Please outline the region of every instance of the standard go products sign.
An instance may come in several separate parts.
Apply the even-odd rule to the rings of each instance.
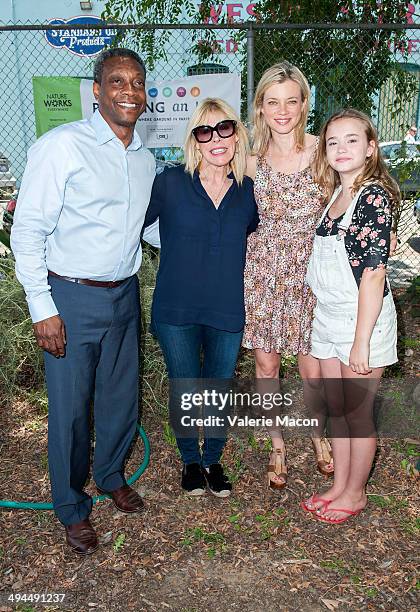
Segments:
[[[83,57],[89,57],[97,55],[106,46],[111,45],[117,33],[117,29],[107,28],[97,29],[89,28],[89,25],[106,25],[98,16],[77,16],[67,20],[61,19],[53,19],[48,22],[49,25],[63,25],[62,29],[46,30],[44,34],[46,41],[53,47],[58,49],[65,48],[72,54]],[[65,26],[76,24],[81,27],[75,29],[71,29]]]

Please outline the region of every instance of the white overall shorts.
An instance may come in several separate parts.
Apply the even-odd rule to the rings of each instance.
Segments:
[[[349,357],[355,336],[357,317],[359,290],[348,259],[344,241],[344,237],[350,225],[357,201],[365,185],[356,194],[339,225],[339,234],[326,237],[315,235],[313,250],[309,261],[306,280],[318,300],[315,308],[311,338],[312,347],[310,352],[315,358],[324,359],[335,357],[345,364],[349,366]],[[374,368],[386,366],[397,362],[397,316],[388,280],[386,279],[389,291],[383,300],[382,308],[373,330],[370,342],[369,367]],[[341,190],[341,185],[334,193],[319,222],[319,226]]]

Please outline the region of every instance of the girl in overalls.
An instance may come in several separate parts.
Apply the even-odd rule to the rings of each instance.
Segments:
[[[361,512],[367,504],[365,488],[376,451],[376,435],[373,419],[373,401],[385,366],[396,363],[397,326],[395,306],[386,276],[386,266],[389,253],[392,207],[400,198],[398,186],[390,176],[380,154],[376,131],[371,120],[364,114],[352,108],[334,114],[323,127],[315,163],[315,177],[324,191],[328,204],[317,227],[313,250],[308,266],[307,281],[317,298],[311,340],[311,354],[319,359],[332,428],[335,469],[333,486],[319,497],[316,493],[302,503],[303,509],[313,513],[320,520],[331,523],[341,523]]]

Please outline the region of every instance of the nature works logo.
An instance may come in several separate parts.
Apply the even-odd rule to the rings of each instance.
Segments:
[[[90,25],[106,25],[99,17],[93,16],[77,16],[67,20],[61,19],[53,19],[48,22],[51,25],[63,25],[62,29],[49,30],[45,31],[45,38],[50,45],[56,48],[66,48],[72,53],[78,56],[89,57],[96,55],[106,46],[110,46],[115,38],[117,31],[111,28],[94,29],[87,27]],[[77,24],[81,28],[71,29],[65,26]]]

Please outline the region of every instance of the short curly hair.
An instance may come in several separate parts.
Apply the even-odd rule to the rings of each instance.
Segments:
[[[94,81],[101,85],[104,63],[109,59],[115,57],[127,57],[132,59],[136,61],[140,66],[144,72],[145,77],[146,75],[146,68],[144,62],[138,54],[130,49],[126,48],[111,48],[106,50],[102,51],[96,60],[94,65],[94,69],[93,73]]]

